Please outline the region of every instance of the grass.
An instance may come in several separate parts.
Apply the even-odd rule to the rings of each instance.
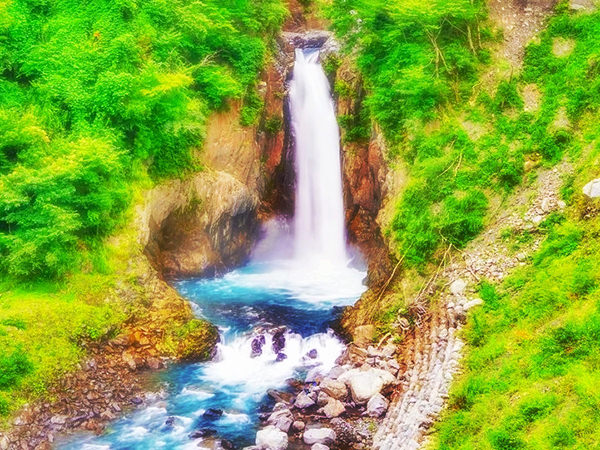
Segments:
[[[518,269],[498,286],[483,282],[479,292],[485,306],[470,314],[463,336],[467,344],[463,373],[452,387],[447,409],[437,426],[430,448],[442,450],[546,450],[565,449],[590,450],[600,448],[600,257],[600,220],[597,203],[584,197],[580,190],[590,179],[597,178],[600,159],[600,129],[597,118],[600,96],[598,92],[599,74],[594,70],[598,52],[600,14],[572,15],[561,3],[539,41],[527,49],[524,71],[517,84],[536,83],[542,92],[541,109],[532,117],[525,116],[515,119],[531,129],[522,143],[526,154],[539,155],[542,162],[549,165],[566,157],[574,167],[574,173],[566,177],[560,194],[569,206],[567,216],[551,215],[539,228],[547,234],[543,245],[533,256],[529,265]],[[559,58],[551,53],[554,39],[574,39],[575,46],[571,54]],[[570,122],[567,128],[557,131],[553,123],[562,108]],[[527,236],[517,236],[507,229],[502,237],[518,247]]]

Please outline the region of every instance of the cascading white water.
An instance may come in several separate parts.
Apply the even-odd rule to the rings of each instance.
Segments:
[[[171,374],[170,396],[155,399],[146,407],[114,424],[108,434],[100,437],[83,436],[58,447],[70,450],[108,450],[116,447],[137,450],[183,448],[216,448],[210,437],[200,437],[194,432],[211,430],[243,447],[253,443],[255,430],[259,423],[258,411],[268,388],[285,389],[286,379],[328,373],[346,346],[327,326],[335,316],[334,307],[352,304],[366,289],[362,282],[366,272],[351,265],[346,250],[338,126],[327,79],[318,61],[318,51],[298,51],[290,92],[292,123],[295,136],[297,177],[295,218],[291,234],[286,220],[277,219],[265,224],[265,236],[255,249],[251,261],[244,267],[232,271],[220,278],[187,280],[176,283],[179,292],[192,301],[197,313],[219,326],[221,337],[216,358],[208,363],[176,367]],[[204,416],[209,408],[221,410],[223,414],[217,418]]]
[[[294,224],[295,252],[296,259],[316,261],[320,264],[346,265],[346,250],[339,139],[339,132],[328,80],[319,62],[319,51],[296,49],[296,59],[290,89],[291,118],[295,141],[296,185],[296,198]]]

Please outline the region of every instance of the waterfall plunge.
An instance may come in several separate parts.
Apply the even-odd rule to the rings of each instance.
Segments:
[[[339,141],[339,132],[333,103],[327,78],[319,62],[319,51],[296,49],[296,59],[290,89],[290,99],[292,123],[295,138],[296,170],[296,201],[294,223],[294,239],[295,257],[298,261],[339,266],[347,263]]]

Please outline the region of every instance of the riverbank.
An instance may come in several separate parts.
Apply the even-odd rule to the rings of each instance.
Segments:
[[[50,448],[56,434],[78,430],[101,432],[107,424],[123,411],[142,403],[146,389],[144,382],[145,373],[162,368],[176,360],[205,360],[210,358],[218,337],[216,329],[206,321],[195,318],[190,305],[162,280],[141,252],[130,253],[125,249],[137,249],[138,243],[131,236],[123,235],[111,243],[127,258],[116,258],[111,261],[119,275],[112,278],[109,284],[104,284],[103,300],[122,313],[121,319],[94,340],[87,339],[78,344],[81,354],[79,361],[51,382],[38,400],[34,392],[30,394],[32,399],[7,426],[7,431],[0,433],[0,446],[1,450],[16,448]]]

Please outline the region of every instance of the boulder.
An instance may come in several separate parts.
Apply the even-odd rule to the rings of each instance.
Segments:
[[[216,420],[220,418],[223,414],[223,410],[220,409],[210,408],[204,412],[202,417],[209,420]]]
[[[320,443],[317,443],[311,446],[311,450],[329,450],[329,447],[325,445]]]
[[[317,398],[317,405],[320,406],[325,406],[329,401],[331,397],[326,393],[324,391],[320,391]]]
[[[287,434],[277,428],[273,426],[269,426],[265,428],[258,431],[256,437],[256,447],[261,450],[283,450],[287,449],[288,445],[288,438]]]
[[[600,178],[591,181],[583,187],[583,192],[587,197],[592,198],[596,198],[600,197]]]
[[[382,394],[377,394],[371,397],[367,403],[367,415],[374,418],[381,417],[387,410],[389,406],[389,402]]]
[[[335,442],[336,436],[335,432],[332,429],[323,427],[324,428],[316,428],[306,429],[303,434],[303,440],[305,444],[311,445],[319,443],[320,444],[331,444]]]
[[[271,414],[267,420],[267,423],[274,426],[280,430],[287,433],[289,430],[294,420],[293,416],[290,410],[286,408],[283,408],[276,410]]]
[[[299,409],[304,409],[315,405],[316,401],[316,394],[312,393],[300,392],[294,401],[294,406]]]
[[[273,335],[272,340],[272,348],[274,353],[280,353],[285,347],[286,340],[285,335],[285,329],[283,329],[278,331]]]
[[[322,409],[323,414],[329,419],[334,418],[339,416],[345,412],[345,408],[344,404],[340,401],[331,397],[328,402]]]
[[[330,378],[325,378],[320,384],[321,390],[331,397],[339,400],[344,399],[347,395],[347,389],[346,384],[338,380],[334,380]]]
[[[253,358],[261,355],[262,353],[262,348],[266,342],[265,336],[261,334],[253,339],[251,343],[251,357]]]
[[[341,376],[339,380],[345,382],[350,389],[353,400],[358,404],[362,404],[367,403],[370,398],[377,394],[385,387],[395,382],[395,377],[387,371],[370,367],[366,369],[352,369]]]

